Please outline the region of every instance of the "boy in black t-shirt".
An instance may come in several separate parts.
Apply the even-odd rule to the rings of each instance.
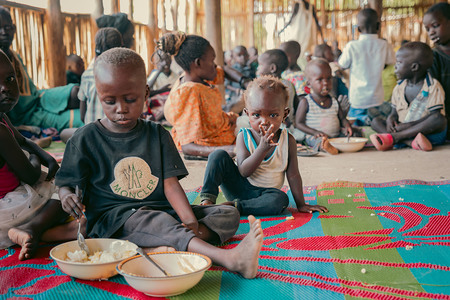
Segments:
[[[86,209],[88,236],[93,237],[111,237],[128,240],[144,248],[153,248],[163,246],[182,251],[196,252],[209,256],[214,262],[240,274],[247,278],[255,278],[258,266],[258,258],[263,240],[263,234],[259,220],[249,215],[250,231],[238,246],[229,250],[218,248],[208,243],[221,243],[233,236],[239,225],[239,214],[235,207],[221,206],[191,206],[178,180],[188,174],[169,133],[161,126],[152,122],[143,121],[139,118],[149,90],[146,84],[145,65],[141,57],[134,51],[124,48],[114,48],[105,52],[95,60],[94,73],[97,92],[106,117],[79,129],[68,142],[61,168],[56,177],[56,183],[60,188],[59,194],[64,210],[76,218],[83,215],[83,210]],[[83,204],[74,191],[75,186],[80,186],[84,191]]]

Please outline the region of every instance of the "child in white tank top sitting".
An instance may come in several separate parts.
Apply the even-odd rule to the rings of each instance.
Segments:
[[[311,93],[300,99],[295,118],[295,127],[305,134],[305,141],[307,145],[312,147],[316,150],[320,150],[332,154],[337,154],[339,151],[328,142],[328,138],[333,138],[341,135],[352,136],[354,131],[342,110],[341,105],[344,99],[340,101],[337,100],[329,94],[332,89],[332,78],[331,69],[328,62],[323,59],[316,59],[309,62],[305,70],[307,82],[311,89]]]
[[[226,204],[235,206],[242,215],[276,215],[282,213],[289,203],[288,196],[281,189],[286,174],[298,211],[312,213],[313,211],[328,212],[327,207],[305,204],[302,181],[298,168],[296,140],[286,129],[279,129],[282,123],[289,113],[287,88],[279,79],[272,76],[261,76],[250,83],[244,95],[245,104],[244,113],[249,117],[251,128],[243,128],[237,136],[236,149],[237,166],[226,151],[218,150],[210,154],[205,172],[204,183],[200,196],[202,205],[215,204],[219,191],[219,185],[227,199]]]

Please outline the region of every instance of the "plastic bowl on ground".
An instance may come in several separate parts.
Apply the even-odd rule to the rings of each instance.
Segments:
[[[113,253],[116,257],[112,257],[111,261],[107,262],[97,262],[93,263],[89,262],[78,262],[68,261],[68,252],[73,252],[78,251],[77,254],[81,254],[77,240],[68,242],[58,245],[51,249],[50,254],[51,258],[56,261],[59,268],[68,275],[77,278],[87,280],[103,280],[118,274],[117,273],[116,267],[119,262],[136,254],[137,245],[128,241],[116,239],[97,238],[99,239],[85,239],[92,256],[95,252],[97,256],[106,251]],[[109,257],[113,256],[108,254]]]
[[[330,144],[341,152],[355,152],[359,151],[364,147],[368,140],[367,138],[357,137],[350,137],[349,140],[346,136],[341,138],[332,138],[328,140]]]
[[[140,255],[129,258],[121,262],[117,266],[117,270],[133,288],[147,295],[157,297],[167,297],[182,294],[197,284],[202,278],[205,272],[212,264],[210,258],[200,254],[188,252],[174,251],[176,252],[162,252],[149,253],[147,254],[170,275],[166,276],[156,267]]]

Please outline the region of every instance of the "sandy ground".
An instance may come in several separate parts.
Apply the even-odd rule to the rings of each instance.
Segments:
[[[415,179],[427,181],[431,181],[450,180],[450,144],[445,145],[437,147],[432,151],[428,152],[417,151],[409,148],[384,152],[379,152],[372,148],[366,148],[359,152],[353,153],[341,153],[334,156],[323,153],[313,157],[298,157],[299,169],[303,179],[303,186],[317,185],[323,182],[342,180],[370,183],[378,183],[394,181],[405,179]],[[184,160],[190,175],[180,181],[184,189],[192,189],[201,186],[206,165],[206,161],[198,161]]]

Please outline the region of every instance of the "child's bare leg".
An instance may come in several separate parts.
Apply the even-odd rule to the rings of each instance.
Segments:
[[[416,137],[418,133],[422,133],[424,135],[440,132],[444,130],[446,125],[446,121],[445,117],[438,113],[434,113],[427,118],[421,122],[413,125],[402,130],[392,133],[393,138],[395,143],[403,140],[412,139]]]
[[[72,220],[72,221],[52,227],[45,231],[41,236],[41,240],[45,242],[55,242],[68,241],[77,239],[78,228],[78,224],[77,220]],[[87,221],[84,217],[80,219],[81,225],[81,232],[85,238],[87,233],[86,228]]]
[[[46,204],[29,222],[17,227],[9,229],[8,236],[12,242],[22,246],[21,252],[19,254],[19,260],[23,260],[31,258],[34,254],[36,250],[43,232],[61,220],[61,218],[65,213],[62,209],[59,201],[51,199]]]
[[[387,129],[386,122],[385,120],[379,117],[375,117],[371,122],[371,128],[378,133],[387,133]]]
[[[188,244],[188,251],[203,254],[211,258],[213,262],[227,268],[231,271],[239,272],[244,278],[253,278],[257,275],[259,254],[263,241],[263,232],[261,226],[260,220],[256,220],[254,216],[249,216],[250,231],[237,247],[229,250],[218,248],[198,238],[194,237]]]

